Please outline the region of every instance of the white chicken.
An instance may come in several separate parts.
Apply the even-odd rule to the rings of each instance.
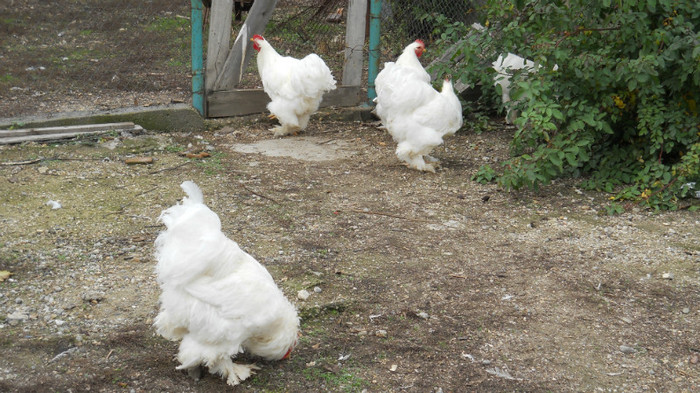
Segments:
[[[438,160],[428,155],[434,148],[443,143],[443,137],[454,134],[463,124],[461,103],[455,93],[449,77],[444,80],[441,91],[437,92],[430,83],[430,77],[420,63],[419,58],[425,50],[424,42],[417,40],[406,47],[395,63],[387,62],[375,81],[375,85],[377,96],[374,101],[376,105],[375,111],[382,123],[397,143],[396,154],[399,159],[407,163],[409,167],[422,171],[434,172]]]
[[[254,48],[257,52],[257,64],[264,91],[268,94],[271,100],[267,107],[271,114],[279,120],[280,126],[271,129],[275,136],[283,136],[295,133],[306,128],[308,124],[310,116],[317,111],[322,100],[323,94],[336,88],[336,83],[329,69],[322,59],[317,54],[310,54],[302,59],[279,55],[275,50],[262,36],[255,34],[251,40]]]
[[[162,212],[160,218],[167,228],[156,238],[157,279],[162,291],[160,298],[160,310],[154,324],[159,334],[168,340],[181,341],[177,358],[181,364],[176,369],[195,370],[202,365],[208,367],[210,374],[220,374],[231,385],[236,385],[250,376],[258,367],[254,364],[234,364],[231,358],[244,351],[268,360],[277,360],[287,358],[296,344],[299,322],[296,310],[276,285],[268,271],[252,257],[240,249],[238,245],[223,234],[219,217],[204,204],[202,192],[194,182],[186,181],[180,185],[187,195],[181,204],[177,204]]]

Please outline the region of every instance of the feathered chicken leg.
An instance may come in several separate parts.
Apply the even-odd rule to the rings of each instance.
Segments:
[[[214,364],[210,364],[209,367],[210,372],[219,374],[227,379],[227,384],[234,386],[240,384],[240,382],[245,380],[255,373],[255,371],[261,368],[254,364],[236,364],[229,358],[223,358]]]
[[[422,154],[413,152],[403,141],[397,145],[396,154],[399,159],[407,163],[408,167],[422,171],[435,172],[435,165],[432,163],[426,163],[424,159]]]

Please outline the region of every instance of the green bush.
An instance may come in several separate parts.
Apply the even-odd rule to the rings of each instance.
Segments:
[[[541,66],[536,73],[518,72],[513,75],[510,105],[521,112],[511,146],[511,156],[494,175],[492,168],[480,170],[474,178],[483,181],[493,176],[506,189],[536,188],[558,177],[581,177],[583,187],[615,193],[614,200],[639,203],[655,209],[676,209],[682,206],[680,201],[695,192],[685,184],[696,181],[700,190],[700,118],[697,104],[700,99],[700,6],[696,0],[579,0],[559,1],[537,0],[488,0],[481,13],[484,31],[473,30],[458,22],[448,22],[442,17],[430,16],[442,21],[440,44],[446,46],[457,44],[458,51],[451,57],[456,64],[437,65],[444,71],[450,70],[465,83],[481,84],[488,100],[494,102],[499,93],[494,85],[491,64],[499,54],[511,52],[536,62]]]

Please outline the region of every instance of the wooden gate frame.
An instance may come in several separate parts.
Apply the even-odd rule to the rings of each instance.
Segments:
[[[264,112],[270,99],[262,89],[239,89],[235,88],[240,82],[242,74],[251,58],[253,50],[250,39],[254,35],[263,33],[278,0],[256,0],[253,5],[232,47],[229,49],[230,42],[233,0],[213,0],[212,2],[205,76],[206,117],[225,117]],[[363,64],[363,50],[365,35],[367,0],[350,0],[346,22],[346,45],[342,81],[336,89],[324,95],[321,107],[338,106],[356,106],[362,101],[361,87]]]

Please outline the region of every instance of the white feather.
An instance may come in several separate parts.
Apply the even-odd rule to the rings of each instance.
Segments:
[[[204,204],[202,191],[194,182],[186,181],[181,186],[187,195],[181,204],[176,204],[163,212],[160,217],[167,229],[156,238],[157,279],[162,291],[160,298],[160,310],[154,324],[159,334],[170,340],[181,340],[178,356],[182,369],[205,364],[212,373],[219,373],[233,386],[252,373],[254,366],[234,364],[230,358],[243,351],[272,360],[281,359],[295,344],[299,325],[296,310],[279,289],[266,269],[221,232],[220,218]]]
[[[442,91],[438,92],[430,85],[430,77],[420,63],[415,53],[418,44],[412,43],[406,47],[395,63],[387,62],[375,81],[377,95],[375,112],[397,144],[396,156],[412,168],[425,171],[434,171],[434,164],[425,162],[425,157],[437,146],[443,143],[443,137],[454,134],[463,124],[461,104],[453,89],[451,81],[443,81]]]
[[[317,54],[310,54],[301,59],[279,55],[265,39],[260,39],[255,42],[261,47],[257,57],[258,70],[263,84],[263,88],[271,100],[267,107],[270,112],[277,117],[281,126],[275,129],[275,136],[283,136],[306,128],[310,116],[318,110],[323,94],[336,88],[336,82],[324,61]]]

